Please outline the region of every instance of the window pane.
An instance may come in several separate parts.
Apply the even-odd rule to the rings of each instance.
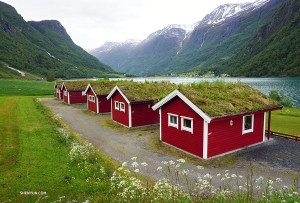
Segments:
[[[189,128],[191,128],[191,120],[187,119],[183,119],[183,126]]]
[[[176,116],[172,116],[171,114],[170,118],[170,122],[174,124],[177,124],[177,117]]]
[[[245,116],[244,119],[244,130],[247,130],[252,129],[252,116]]]

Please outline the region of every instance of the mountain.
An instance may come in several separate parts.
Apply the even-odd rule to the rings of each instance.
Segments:
[[[231,59],[228,63],[221,67],[219,71],[225,71],[234,76],[246,76],[250,77],[257,76],[271,77],[276,76],[300,76],[300,25],[300,2],[297,0],[285,0],[282,4],[278,11],[274,15],[271,21],[260,29],[258,33],[250,40],[246,46]]]
[[[95,57],[91,55],[75,44],[59,21],[53,20],[48,20],[37,22],[32,21],[26,22],[22,17],[13,7],[3,2],[0,2],[0,50],[1,74],[0,75],[8,75],[3,73],[5,71],[12,71],[4,68],[5,64],[22,71],[33,74],[37,76],[44,77],[48,74],[53,74],[57,78],[73,78],[100,77],[109,72],[114,72],[110,67],[102,63]]]
[[[258,31],[261,27],[271,20],[272,16],[281,4],[282,0],[259,0],[252,3],[232,4],[225,4],[218,7],[208,14],[200,21],[191,26],[177,25],[170,25],[149,35],[146,39],[128,49],[122,49],[122,57],[118,58],[120,51],[112,47],[109,51],[95,52],[97,51],[89,52],[105,63],[110,65],[116,71],[140,75],[177,73],[189,71],[198,71],[214,67],[216,63],[220,63],[236,54]]]

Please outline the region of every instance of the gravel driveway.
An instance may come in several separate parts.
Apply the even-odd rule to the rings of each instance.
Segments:
[[[100,124],[101,120],[107,119],[108,115],[99,115],[93,116],[83,113],[81,109],[76,105],[66,105],[61,103],[63,102],[53,98],[44,98],[40,100],[50,109],[65,123],[82,137],[91,143],[101,151],[107,154],[117,161],[121,163],[128,161],[130,162],[132,157],[138,157],[137,161],[141,162],[145,162],[149,165],[140,172],[154,179],[158,179],[163,177],[162,173],[158,172],[157,168],[162,165],[162,161],[178,160],[182,158],[159,151],[151,150],[147,143],[156,137],[159,137],[159,134],[150,133],[146,135],[140,136],[138,131],[121,132],[104,127]],[[224,167],[206,166],[201,173],[205,176],[206,172],[215,177],[219,173],[223,173],[227,169],[233,173],[237,173],[246,177],[247,170],[251,161],[255,167],[254,176],[257,177],[262,176],[265,178],[269,178],[274,180],[279,177],[283,180],[282,185],[292,185],[295,178],[300,178],[300,142],[297,142],[280,138],[273,138],[265,143],[236,152],[236,154],[241,156],[238,162],[230,166]],[[196,165],[187,162],[186,166],[189,170],[190,177],[194,178],[199,174],[196,170]]]

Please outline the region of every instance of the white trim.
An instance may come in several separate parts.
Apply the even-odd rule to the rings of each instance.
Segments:
[[[188,131],[186,132],[191,132],[193,135],[193,118],[186,117],[184,116],[180,116],[181,118],[181,130]],[[184,119],[192,121],[191,122],[191,128],[184,126]]]
[[[119,91],[119,92],[123,97],[128,104],[130,103],[130,102],[120,89],[118,86],[115,86],[113,89],[106,98],[109,99],[111,98],[113,94],[117,91]]]
[[[129,102],[128,107],[128,113],[129,123],[129,127],[132,127],[132,114],[131,109],[131,105]],[[121,102],[124,104],[124,113],[125,111],[125,103]]]
[[[263,142],[267,141],[266,140],[265,137],[265,132],[266,118],[266,112],[264,112],[264,116],[263,129],[263,134],[262,132],[263,136]]]
[[[178,129],[179,118],[178,120],[178,118],[179,116],[175,114],[167,113],[168,115],[168,126],[174,127]],[[171,117],[172,116],[176,117],[176,122],[177,120],[176,124],[172,123],[171,122],[171,118],[170,120]]]
[[[82,91],[82,96],[85,96],[86,95],[84,91]]]
[[[88,101],[95,103],[95,96],[93,95],[88,95]]]
[[[249,114],[251,115],[246,115],[242,117],[243,121],[242,124],[243,122],[242,129],[242,134],[244,134],[249,133],[254,131],[254,114]],[[244,124],[245,120],[245,116],[246,118],[247,116],[251,116],[251,129],[246,129],[248,130],[243,129],[245,128],[245,122]]]
[[[96,98],[96,110],[97,114],[100,113],[99,110],[99,103],[97,95]]]
[[[110,99],[111,101],[111,118],[113,121],[113,103],[112,99]]]
[[[118,101],[114,101],[114,108],[115,110],[119,110],[120,108],[120,102]],[[117,104],[117,105],[116,106],[116,104]]]
[[[164,98],[159,102],[155,104],[152,108],[154,110],[156,110],[172,99],[176,96],[177,96],[181,99],[189,106],[206,121],[207,121],[209,124],[212,119],[201,110],[186,97],[178,90],[175,90],[172,92]]]
[[[123,102],[119,102],[119,110],[123,112],[127,111],[125,109],[125,103]],[[124,108],[120,108],[122,107],[122,104]]]
[[[160,124],[160,141],[162,141],[162,109],[161,111],[162,108],[163,107],[159,108]]]
[[[68,98],[68,104],[70,104],[70,95],[68,90],[67,94]]]
[[[207,123],[204,119],[203,128],[203,159],[207,159],[208,157],[208,121]]]

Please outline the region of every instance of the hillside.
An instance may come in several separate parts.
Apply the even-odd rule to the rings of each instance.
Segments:
[[[225,64],[219,71],[223,71],[227,70],[230,75],[237,76],[248,76],[246,77],[261,76],[269,77],[278,76],[300,76],[300,25],[300,2],[297,0],[286,0],[275,14],[270,22],[259,30],[258,34],[253,38],[249,42],[238,54],[231,59],[229,63]]]
[[[207,15],[201,20],[193,25],[188,26],[176,25],[169,25],[151,34],[143,41],[128,48],[125,43],[119,46],[99,52],[90,52],[102,61],[110,65],[117,71],[140,75],[167,74],[193,71],[198,72],[203,72],[210,68],[215,70],[216,65],[225,61],[236,54],[241,48],[245,46],[252,37],[256,35],[260,28],[270,21],[273,15],[281,4],[282,0],[258,0],[252,3],[232,4],[227,4],[221,5]]]
[[[13,7],[3,2],[0,2],[0,62],[2,63],[1,67],[5,67],[5,64],[25,72],[33,74],[40,77],[44,77],[48,74],[53,74],[57,78],[67,78],[100,77],[109,72],[114,72],[110,67],[102,63],[95,57],[89,54],[80,47],[75,44],[59,21],[51,20],[36,22],[26,22],[22,17]],[[8,76],[10,71],[3,68],[1,68],[0,73],[1,77]]]

